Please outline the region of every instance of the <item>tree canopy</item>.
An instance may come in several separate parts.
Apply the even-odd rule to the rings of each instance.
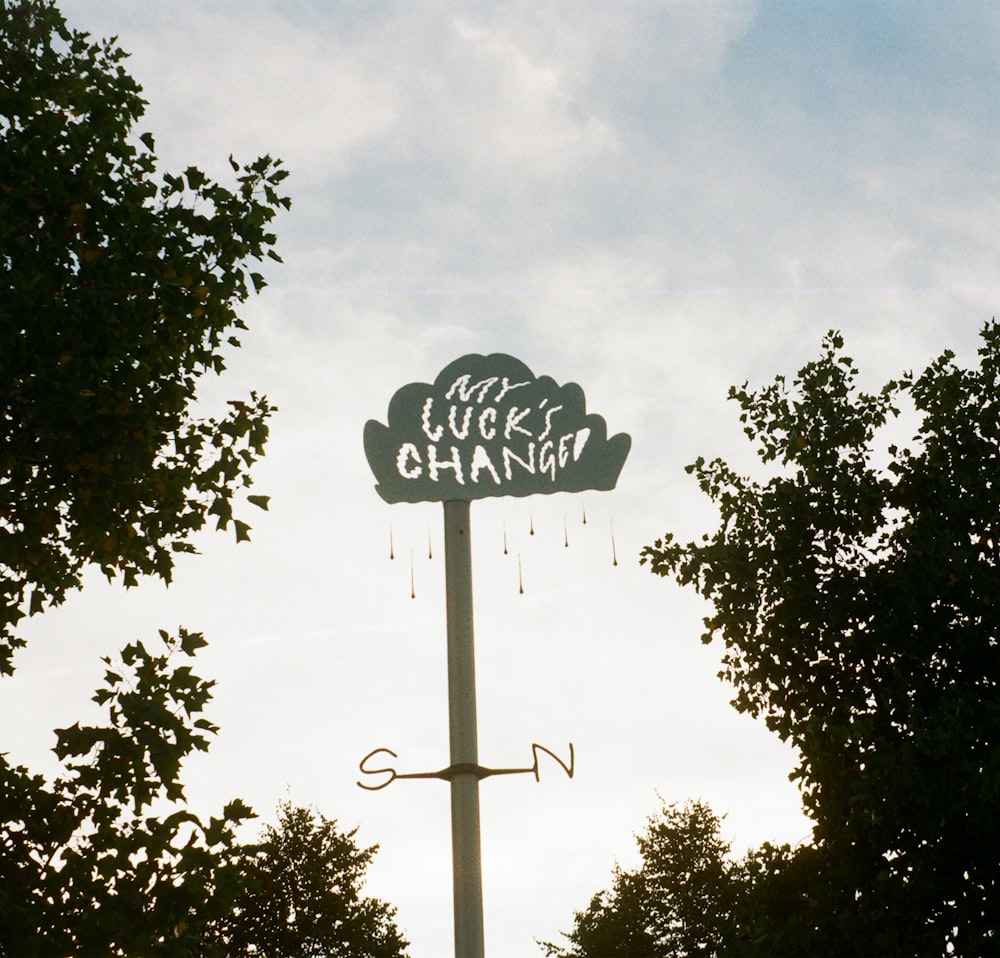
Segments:
[[[980,954],[996,952],[1000,906],[1000,604],[1000,325],[991,321],[982,331],[978,366],[963,369],[947,351],[919,375],[905,374],[874,394],[857,388],[858,370],[837,333],[826,336],[820,358],[806,365],[790,383],[782,376],[758,392],[743,386],[729,391],[769,479],[740,476],[721,459],[700,459],[688,469],[719,509],[719,526],[699,542],[681,544],[668,534],[643,551],[653,571],[692,586],[712,604],[702,641],[722,640],[723,678],[734,686],[736,708],[758,717],[800,752],[796,773],[807,811],[815,822],[814,843],[799,856],[801,904],[795,917],[806,954]],[[887,426],[906,401],[921,423],[908,444],[887,442]]]
[[[571,946],[567,950],[547,941],[542,948],[554,958],[660,958],[666,956],[718,954],[720,947],[731,939],[735,862],[729,858],[729,845],[721,838],[719,818],[705,802],[689,800],[682,805],[662,803],[659,815],[648,818],[645,831],[636,838],[642,861],[641,868],[630,870],[615,867],[612,888],[594,895],[587,909],[576,913],[574,929],[565,935]]]
[[[124,69],[125,53],[112,41],[97,42],[70,27],[50,0],[0,0],[0,674],[12,673],[18,622],[64,600],[90,565],[130,586],[147,573],[169,581],[176,554],[193,551],[192,536],[211,518],[245,540],[250,526],[234,514],[235,495],[250,485],[250,469],[265,447],[271,406],[254,394],[212,418],[197,418],[192,410],[200,377],[224,370],[224,350],[238,345],[238,307],[265,280],[247,264],[276,256],[270,222],[290,201],[277,191],[286,171],[268,156],[243,166],[231,159],[234,185],[223,187],[192,166],[177,175],[158,171],[152,135],[134,129],[144,110],[140,88]],[[176,636],[161,632],[162,650],[133,641],[115,658],[105,656],[105,682],[93,698],[106,712],[105,722],[58,730],[55,750],[63,769],[51,782],[0,756],[0,955],[207,955],[224,953],[217,923],[230,917],[263,853],[240,845],[236,828],[253,813],[237,798],[217,817],[201,818],[186,805],[180,773],[190,752],[207,749],[216,728],[204,714],[214,683],[198,676],[189,661],[206,642],[200,634],[181,629]],[[251,503],[265,508],[266,497],[246,496]]]
[[[264,450],[272,407],[255,393],[213,418],[197,418],[192,410],[201,376],[224,370],[223,349],[238,346],[238,306],[265,281],[248,263],[277,256],[269,223],[290,201],[277,190],[286,172],[268,156],[244,166],[230,159],[235,186],[223,187],[192,166],[180,174],[158,173],[152,135],[133,131],[145,108],[139,87],[123,68],[124,51],[71,29],[50,0],[0,0],[0,674],[12,672],[18,621],[63,601],[90,565],[130,586],[146,573],[170,581],[175,554],[194,551],[191,537],[211,519],[245,541],[250,527],[234,513],[235,493],[250,486],[250,469]],[[107,713],[104,722],[56,730],[60,774],[50,781],[0,756],[0,956],[115,955],[207,956],[246,953],[400,955],[404,946],[388,905],[358,893],[363,874],[374,853],[308,810],[282,806],[279,828],[268,828],[260,844],[244,845],[237,831],[254,813],[237,798],[216,817],[203,818],[187,807],[181,777],[183,761],[194,751],[206,751],[217,728],[205,715],[214,683],[195,674],[191,660],[206,643],[202,635],[181,628],[176,636],[161,631],[161,650],[135,640],[105,662],[104,683],[92,698]],[[266,508],[266,497],[247,495],[248,502]]]
[[[163,651],[156,654],[139,641],[125,647],[118,662],[107,656],[105,682],[93,698],[107,709],[107,723],[58,730],[55,751],[66,771],[51,783],[0,756],[0,957],[19,958],[73,954],[191,956],[217,954],[206,934],[211,923],[230,913],[243,881],[236,828],[253,814],[241,800],[228,803],[221,816],[204,820],[186,808],[180,774],[183,759],[195,750],[205,751],[216,728],[203,714],[213,686],[176,659],[191,659],[205,642],[201,635],[181,630],[176,638],[162,632]]]
[[[255,815],[240,799],[228,803],[219,817],[201,818],[187,807],[180,776],[183,760],[194,750],[206,751],[216,727],[203,715],[214,684],[196,675],[189,662],[206,643],[201,635],[181,630],[176,638],[162,632],[163,652],[155,653],[140,642],[127,645],[118,661],[106,658],[105,682],[93,698],[107,710],[108,722],[58,730],[56,751],[66,773],[50,782],[0,758],[0,958],[67,955],[152,956],[341,955],[353,958],[396,958],[405,954],[407,943],[396,928],[392,906],[361,893],[365,871],[378,848],[361,848],[332,821],[286,802],[279,808],[278,827],[267,825],[259,843],[243,844],[237,828]]]
[[[382,901],[362,895],[363,876],[378,847],[359,848],[355,840],[357,829],[345,833],[338,829],[337,823],[311,810],[284,802],[279,806],[277,826],[266,825],[260,843],[250,850],[242,866],[243,888],[231,913],[220,922],[218,931],[227,955],[283,958],[288,955],[342,956],[346,958],[399,958],[409,943],[400,935],[394,921],[395,909]]]
[[[235,310],[265,279],[247,264],[277,256],[271,220],[290,200],[277,191],[287,172],[267,155],[244,166],[231,159],[235,185],[224,187],[193,166],[177,174],[158,171],[152,134],[134,131],[145,107],[140,88],[124,68],[125,53],[112,41],[99,42],[70,27],[50,0],[4,0],[0,5],[0,674],[12,672],[18,621],[63,601],[90,565],[133,586],[143,574],[170,580],[176,553],[194,551],[191,536],[211,518],[223,529],[233,523],[237,540],[248,538],[249,525],[234,515],[234,493],[250,484],[249,468],[264,449],[271,406],[256,394],[236,401],[213,418],[197,418],[191,409],[200,376],[224,369],[224,349],[239,344],[235,333],[245,327]],[[254,504],[266,507],[266,497],[249,497]]]

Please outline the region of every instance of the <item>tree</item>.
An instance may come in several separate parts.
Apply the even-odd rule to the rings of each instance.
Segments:
[[[550,943],[543,944],[547,954],[559,958],[596,958],[618,956],[637,958],[654,958],[716,954],[722,941],[728,938],[726,927],[733,907],[728,844],[720,836],[720,820],[705,802],[691,800],[681,805],[663,803],[659,815],[648,818],[645,832],[636,837],[643,864],[634,872],[616,866],[612,888],[593,897],[587,910],[575,913],[575,928],[566,936],[573,947],[567,952]]]
[[[165,654],[153,654],[140,641],[124,648],[120,663],[107,658],[105,684],[93,698],[108,709],[109,722],[98,726],[75,726],[57,731],[56,752],[67,772],[52,783],[0,758],[0,956],[14,958],[71,954],[192,956],[217,954],[206,933],[210,923],[229,914],[244,879],[235,828],[253,814],[239,799],[226,806],[221,817],[204,821],[185,807],[179,775],[183,759],[194,750],[206,750],[215,726],[201,716],[213,686],[173,659],[190,658],[206,643],[201,635],[181,630],[176,638],[161,632]]]
[[[233,912],[218,924],[217,933],[228,956],[344,956],[348,958],[393,958],[404,955],[408,943],[400,934],[394,922],[395,909],[382,901],[362,895],[363,875],[378,848],[359,848],[354,839],[357,830],[341,833],[335,821],[286,801],[279,806],[277,826],[266,826],[259,844],[250,850],[242,865],[244,891],[237,900]]]
[[[700,541],[682,545],[668,535],[643,551],[653,571],[692,586],[712,604],[702,641],[721,638],[724,648],[722,677],[735,687],[735,708],[758,717],[801,753],[797,772],[806,809],[815,820],[814,845],[800,861],[808,885],[797,922],[812,933],[811,954],[994,954],[1000,945],[1000,751],[1000,479],[1000,326],[992,321],[982,331],[978,368],[961,369],[947,351],[920,375],[905,374],[872,395],[856,388],[857,371],[838,334],[828,333],[819,359],[806,365],[789,385],[783,376],[761,391],[732,388],[746,431],[770,477],[759,481],[736,474],[721,458],[688,467],[719,510],[719,527]],[[922,423],[909,448],[886,443],[887,425],[905,400],[911,402]]]
[[[69,28],[51,0],[0,0],[0,674],[11,673],[19,620],[62,602],[91,564],[130,587],[144,574],[170,581],[176,553],[195,551],[190,538],[213,516],[222,529],[233,523],[237,540],[247,539],[249,525],[234,515],[233,494],[250,484],[249,468],[264,449],[271,407],[262,396],[232,402],[228,412],[215,418],[196,419],[191,408],[201,375],[224,370],[223,348],[239,345],[234,332],[245,327],[235,309],[265,280],[246,263],[277,256],[269,223],[290,201],[276,191],[286,172],[266,155],[245,167],[232,160],[236,189],[217,184],[195,167],[158,176],[152,135],[132,133],[145,108],[139,87],[123,68],[124,53],[111,41],[98,43]],[[250,496],[250,501],[264,508],[267,498]]]
[[[612,889],[595,894],[586,910],[575,913],[573,931],[563,934],[571,947],[565,948],[549,942],[539,942],[549,958],[681,958],[688,955],[764,957],[825,954],[817,930],[818,918],[816,849],[808,845],[793,848],[766,843],[738,859],[731,856],[730,845],[721,838],[721,819],[705,802],[689,800],[683,804],[663,804],[658,817],[649,817],[645,832],[636,837],[643,863],[634,871],[615,866]]]
[[[191,410],[201,375],[224,370],[223,349],[237,345],[238,306],[265,281],[246,264],[276,255],[269,223],[290,201],[277,192],[286,172],[267,156],[244,167],[231,160],[236,186],[229,190],[191,166],[180,175],[158,174],[152,135],[132,133],[145,107],[138,86],[122,67],[125,55],[112,41],[98,43],[69,28],[51,0],[0,0],[0,675],[12,673],[20,620],[62,602],[92,564],[131,587],[144,574],[170,580],[176,553],[193,552],[192,536],[213,516],[219,528],[234,527],[237,541],[248,539],[249,524],[235,517],[233,498],[250,484],[249,469],[264,450],[271,406],[255,393],[215,418],[198,419]],[[105,683],[94,698],[109,711],[107,724],[59,729],[56,749],[65,773],[50,782],[0,757],[0,955],[108,954],[197,955],[214,953],[205,930],[231,908],[241,880],[235,828],[252,814],[239,799],[205,822],[185,806],[179,770],[188,753],[206,749],[215,725],[201,716],[213,686],[177,660],[190,658],[205,641],[199,634],[181,630],[176,638],[161,632],[165,653],[156,655],[138,641],[123,648],[120,663],[107,657]],[[249,503],[266,508],[266,497],[247,496]]]

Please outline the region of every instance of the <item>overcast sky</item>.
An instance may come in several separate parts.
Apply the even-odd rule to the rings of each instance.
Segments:
[[[668,530],[689,539],[711,530],[712,512],[682,468],[701,454],[753,466],[727,386],[765,383],[817,356],[824,332],[839,328],[870,389],[952,347],[967,361],[997,304],[999,6],[991,2],[679,2],[363,3],[358,0],[61,0],[72,26],[119,39],[150,104],[142,129],[154,132],[163,168],[177,172],[193,163],[225,179],[229,153],[247,161],[265,152],[285,159],[294,207],[276,223],[285,264],[267,269],[271,286],[243,312],[251,330],[223,379],[205,384],[206,410],[257,388],[280,407],[253,492],[273,496],[270,513],[253,512],[253,544],[236,546],[229,534],[204,538],[201,557],[185,557],[169,590],[152,581],[128,593],[93,579],[85,591],[29,625],[30,644],[4,688],[0,716],[13,759],[50,771],[51,729],[90,714],[89,696],[104,672],[98,656],[180,624],[208,635],[200,669],[220,683],[210,714],[223,728],[210,753],[187,765],[188,798],[209,815],[238,794],[269,819],[282,797],[313,806],[382,848],[369,873],[368,891],[394,903],[415,958],[450,954],[452,931],[448,786],[438,781],[400,781],[377,793],[357,788],[359,759],[378,745],[398,752],[398,771],[437,770],[448,763],[442,522],[440,505],[388,506],[377,496],[361,443],[366,419],[384,419],[391,394],[469,353],[507,352],[558,383],[578,382],[611,433],[628,432],[634,443],[616,492],[474,503],[472,512],[481,763],[530,766],[532,741],[565,755],[574,742],[578,772],[571,782],[552,761],[531,775],[488,780],[481,785],[487,952],[500,958],[537,954],[534,938],[553,939],[610,879],[614,863],[635,864],[634,835],[663,800],[703,797],[721,814],[734,848],[809,837],[789,773],[795,757],[764,728],[728,706],[730,691],[716,679],[720,649],[699,644],[701,601],[638,565],[640,548]]]

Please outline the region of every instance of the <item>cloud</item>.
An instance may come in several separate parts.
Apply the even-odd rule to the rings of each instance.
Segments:
[[[364,443],[369,462],[378,480],[377,491],[388,502],[446,501],[614,488],[632,440],[624,433],[608,439],[604,418],[586,412],[583,390],[573,382],[560,387],[549,376],[536,377],[522,362],[504,354],[464,356],[445,367],[433,384],[411,383],[396,391],[389,405],[388,427],[372,419],[365,426]]]
[[[344,31],[343,17],[338,23],[316,11],[282,10],[260,0],[226,0],[208,5],[188,0],[137,5],[124,0],[110,0],[97,11],[78,0],[69,0],[63,5],[71,25],[99,36],[120,35],[120,45],[133,56],[127,64],[150,98],[146,118],[139,127],[156,132],[160,156],[167,168],[195,162],[216,176],[226,174],[229,153],[246,162],[265,153],[280,156],[295,175],[297,193],[345,168],[356,150],[388,133],[395,125],[400,104],[396,92],[385,72],[376,68],[375,50]],[[173,142],[161,131],[184,130],[184,136]],[[87,10],[87,17],[75,15],[77,6]],[[169,89],[170,97],[149,92]]]
[[[509,32],[462,15],[453,21],[450,28],[457,41],[456,60],[472,82],[464,85],[470,95],[461,114],[463,130],[454,139],[466,159],[472,161],[480,172],[498,173],[514,167],[521,176],[547,178],[568,173],[575,165],[617,149],[616,137],[610,124],[576,98],[559,65],[550,58],[535,57]]]

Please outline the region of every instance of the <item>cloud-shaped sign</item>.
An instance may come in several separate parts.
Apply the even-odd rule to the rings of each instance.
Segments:
[[[467,500],[499,496],[522,496],[563,491],[608,490],[613,489],[632,443],[629,435],[622,433],[609,438],[603,417],[586,413],[584,392],[575,382],[560,386],[549,376],[536,377],[525,364],[507,354],[471,355],[450,362],[432,384],[414,382],[398,389],[388,407],[388,426],[371,419],[364,428],[364,447],[377,481],[376,489],[387,502]]]

